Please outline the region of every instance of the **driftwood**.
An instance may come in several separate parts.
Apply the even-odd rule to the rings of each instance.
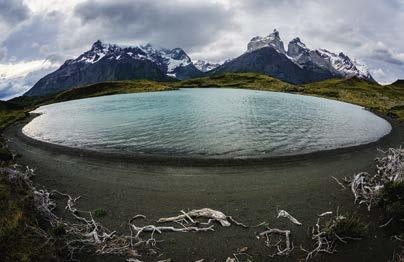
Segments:
[[[376,173],[372,175],[366,172],[362,172],[355,175],[350,183],[350,187],[354,197],[354,202],[363,205],[367,206],[368,212],[379,200],[380,196],[379,192],[387,182],[396,181],[403,181],[404,177],[404,151],[401,147],[397,149],[391,148],[386,151],[379,150],[383,155],[375,159],[376,167]]]
[[[293,244],[290,240],[291,231],[289,230],[283,230],[275,228],[269,228],[269,229],[262,232],[257,235],[257,239],[265,238],[265,243],[267,247],[276,249],[275,253],[274,253],[270,255],[271,257],[278,256],[286,256],[290,254],[293,250],[294,248]],[[272,236],[274,235],[279,235],[284,237],[284,245],[282,248],[282,239],[281,239],[274,243],[272,243]]]
[[[334,213],[331,211],[326,211],[328,212],[324,212],[317,216],[319,217],[323,217],[328,215],[332,215]]]
[[[317,221],[316,225],[313,227],[312,232],[312,238],[314,241],[314,247],[315,248],[310,251],[309,251],[305,249],[301,246],[301,250],[306,252],[307,253],[306,260],[307,261],[314,257],[315,256],[319,253],[324,253],[333,254],[335,251],[335,246],[336,248],[335,242],[327,238],[326,232],[322,230],[320,224],[320,219],[322,218],[318,218]]]
[[[214,231],[214,225],[211,223],[217,221],[222,227],[229,227],[232,223],[238,226],[247,227],[246,225],[237,221],[230,216],[226,216],[223,212],[208,208],[198,209],[187,212],[181,211],[181,214],[175,217],[161,218],[157,222],[162,223],[172,222],[181,226],[160,226],[152,225],[140,226],[133,223],[139,219],[145,219],[146,216],[139,214],[129,219],[128,224],[131,235],[120,235],[113,231],[109,230],[94,219],[92,212],[78,209],[77,202],[80,198],[56,190],[50,191],[43,189],[37,189],[34,187],[31,179],[34,175],[34,170],[27,167],[23,169],[16,164],[13,168],[0,168],[0,172],[5,173],[8,179],[11,183],[27,186],[34,196],[34,203],[41,216],[47,220],[52,227],[63,227],[66,233],[63,240],[65,248],[69,256],[69,260],[75,260],[75,255],[79,252],[93,252],[99,255],[117,255],[126,257],[128,261],[139,261],[140,254],[138,250],[141,246],[149,249],[150,252],[155,252],[153,248],[158,242],[155,237],[157,233],[160,235],[164,232],[201,232]],[[58,196],[67,199],[65,208],[76,222],[67,221],[57,216],[54,212],[56,206],[55,197]],[[38,229],[38,234],[51,238],[45,231]],[[204,218],[209,220],[205,223],[195,220],[199,218]],[[243,255],[243,252],[236,253],[235,257]]]
[[[284,210],[279,210],[278,213],[277,218],[283,217],[287,218],[293,223],[300,226],[303,224],[301,223],[295,218],[286,211]]]
[[[341,215],[338,215],[338,209],[336,216],[330,220],[326,223],[328,230],[324,227],[322,227],[321,223],[321,219],[333,213],[330,210],[319,215],[316,223],[313,227],[311,233],[311,237],[314,242],[313,243],[314,248],[311,250],[304,249],[301,245],[300,249],[308,254],[306,256],[306,261],[310,260],[318,254],[321,253],[333,254],[336,250],[336,246],[338,241],[339,241],[345,244],[347,243],[347,240],[360,240],[360,238],[356,238],[348,236],[340,236],[331,230],[330,229],[334,228],[341,220],[345,220],[347,218]]]
[[[184,226],[184,224],[199,225],[209,225],[213,222],[218,222],[221,226],[226,227],[231,226],[231,221],[235,225],[246,228],[250,227],[238,221],[231,216],[226,216],[223,212],[215,210],[208,208],[203,208],[201,209],[195,209],[188,212],[181,210],[180,212],[181,214],[177,216],[164,218],[161,218],[156,222],[161,223],[173,222],[178,223]],[[199,218],[204,218],[209,220],[206,222],[195,221]]]
[[[380,199],[380,193],[386,183],[391,182],[404,181],[404,149],[400,147],[401,148],[390,148],[386,151],[379,150],[382,156],[375,158],[376,173],[372,175],[367,172],[361,172],[353,176],[353,179],[346,179],[344,180],[354,196],[354,203],[361,205],[365,205],[369,211]],[[331,176],[344,190],[347,187],[335,177]]]
[[[208,219],[208,222],[204,224],[209,224],[214,221],[216,221],[221,224],[221,226],[225,227],[229,227],[231,225],[229,221],[228,222],[227,217],[223,212],[215,210],[208,208],[201,208],[203,209],[192,210],[188,212],[181,211],[182,214],[177,216],[165,218],[161,218],[156,222],[160,223],[173,222],[185,221],[189,220],[188,221],[193,224],[197,224],[196,223],[193,219],[194,218],[204,218]]]
[[[335,180],[343,189],[346,189],[346,186],[335,177],[333,176],[330,177]]]

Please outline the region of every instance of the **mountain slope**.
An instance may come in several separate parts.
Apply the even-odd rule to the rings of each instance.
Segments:
[[[170,81],[174,77],[181,79],[185,79],[202,74],[193,64],[191,60],[183,50],[179,48],[171,49],[155,48],[149,44],[144,46],[134,47],[122,47],[115,45],[107,44],[97,41],[92,46],[92,48],[75,59],[66,61],[59,69],[52,73],[47,75],[38,81],[29,91],[25,93],[25,96],[42,96],[88,84],[107,81],[141,79],[146,79],[160,81]]]
[[[226,72],[254,72],[266,74],[294,84],[302,84],[334,78],[347,78],[355,76],[367,80],[374,81],[366,67],[342,53],[336,54],[324,49],[315,50],[311,50],[302,43],[299,38],[293,39],[288,45],[287,52],[276,28],[270,35],[263,37],[258,36],[251,39],[247,46],[247,51],[240,56],[218,67],[210,72],[212,74],[218,74]]]
[[[287,82],[295,84],[307,83],[330,78],[333,76],[327,72],[318,72],[302,68],[292,61],[286,56],[276,50],[272,47],[268,46],[247,52],[237,58],[234,59],[211,71],[210,74],[217,75],[229,72],[252,72],[265,74],[269,76],[274,77]]]

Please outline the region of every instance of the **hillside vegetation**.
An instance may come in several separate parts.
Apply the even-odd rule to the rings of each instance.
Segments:
[[[163,91],[173,90],[177,88],[175,88],[169,83],[158,82],[146,80],[135,80],[131,81],[115,81],[99,83],[85,86],[65,91],[55,95],[51,100],[53,102],[58,102],[84,98],[100,96],[118,94],[135,93],[140,92]]]
[[[349,79],[335,79],[318,82],[305,85],[304,88],[303,93],[331,98],[363,106],[373,111],[397,118],[404,119],[404,88],[400,88],[394,85],[382,86],[376,83],[356,78],[351,78]]]
[[[295,85],[287,83],[275,78],[266,75],[254,73],[225,73],[225,74],[217,76],[204,77],[181,81],[181,82],[172,83],[173,86],[181,88],[188,87],[214,87],[237,88],[242,88],[258,90],[272,91],[295,92],[299,91],[299,87]]]

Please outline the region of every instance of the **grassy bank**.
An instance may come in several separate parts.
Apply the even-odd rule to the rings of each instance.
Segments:
[[[135,81],[116,81],[99,83],[91,85],[85,86],[70,90],[57,94],[51,98],[50,102],[58,102],[84,98],[94,97],[107,95],[120,94],[135,93],[144,92],[165,91],[177,89],[169,83],[156,82],[147,80],[137,80]]]
[[[371,110],[378,112],[382,114],[401,119],[404,119],[404,88],[401,88],[395,85],[382,86],[376,83],[371,82],[356,78],[352,78],[348,79],[334,79],[308,84],[304,86],[302,92],[308,94],[331,98],[363,106]]]

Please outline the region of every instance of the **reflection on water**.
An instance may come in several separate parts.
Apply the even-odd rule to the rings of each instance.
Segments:
[[[319,98],[281,93],[233,89],[204,88],[206,89],[183,89],[176,91],[118,95],[70,101],[41,107],[34,112],[44,113],[35,119],[22,129],[26,135],[40,140],[68,146],[111,152],[134,153],[215,158],[250,158],[297,154],[362,144],[375,141],[389,132],[392,128],[388,122],[358,106]]]

